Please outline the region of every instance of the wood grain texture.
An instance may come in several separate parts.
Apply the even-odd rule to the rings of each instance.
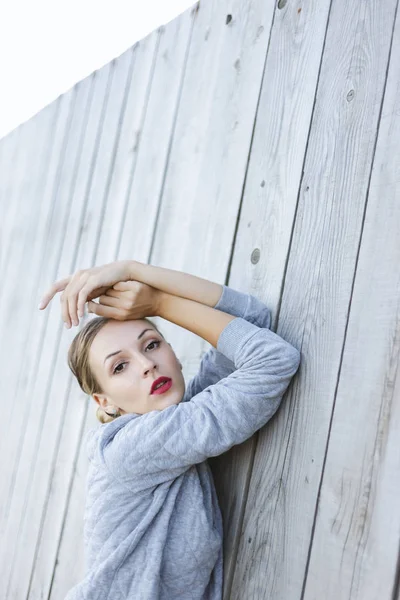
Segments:
[[[294,223],[287,224],[293,230],[280,298],[277,332],[301,350],[302,364],[295,382],[271,426],[260,432],[251,477],[231,595],[232,599],[266,597],[282,600],[301,597],[305,578],[325,456],[341,367],[371,171],[385,85],[396,2],[387,3],[383,12],[377,2],[366,5],[346,4],[334,1],[331,7],[316,96]],[[320,554],[318,577],[323,597],[338,596],[338,572],[330,574],[332,565]],[[342,598],[359,597],[354,589],[352,597],[344,589]],[[325,583],[332,578],[335,583],[331,591]],[[355,394],[350,392],[346,400],[350,405]],[[351,421],[355,433],[360,423]],[[262,217],[261,228],[270,223]],[[269,252],[267,262],[275,263]],[[283,172],[283,179],[289,178],[289,173]]]
[[[296,5],[290,5],[284,10],[275,9],[263,76],[238,226],[230,267],[229,286],[255,294],[262,299],[272,312],[272,329],[276,328],[279,311],[282,319],[282,308],[280,304],[296,211],[298,194],[316,91],[329,10],[329,2],[307,5],[299,13]],[[243,537],[242,524],[246,503],[258,434],[253,438],[210,462],[215,473],[216,486],[224,508],[224,518],[226,527],[225,582],[224,598],[256,597],[267,588],[266,577],[270,579],[269,570],[261,567],[265,574],[256,578],[259,584],[239,583],[237,574],[232,587],[234,573],[244,576],[237,562],[238,544]],[[264,456],[263,477],[265,488],[258,519],[265,520],[265,511],[273,506],[278,487],[273,474],[282,457],[279,438],[271,437],[268,450]],[[300,350],[300,344],[290,324],[282,336]],[[285,315],[285,319],[298,320],[298,309],[296,299]],[[254,536],[251,532],[245,539],[251,553]],[[269,436],[277,416],[263,428]],[[250,562],[260,569],[257,552]],[[258,250],[260,257],[257,262],[251,259]]]
[[[40,189],[40,195],[37,199],[28,190],[24,202],[35,206],[38,217],[35,228],[25,224],[32,244],[26,245],[20,240],[21,245],[24,249],[23,260],[14,265],[14,274],[8,275],[6,291],[8,300],[3,309],[1,325],[2,335],[9,337],[9,344],[1,344],[2,359],[1,364],[5,364],[2,381],[8,402],[4,403],[3,412],[4,418],[1,423],[0,448],[2,455],[7,457],[2,469],[1,488],[1,531],[4,535],[4,527],[11,524],[9,517],[14,510],[11,506],[11,499],[14,492],[22,441],[32,405],[24,399],[24,389],[31,391],[36,377],[36,362],[41,346],[40,318],[32,306],[36,303],[34,296],[43,280],[41,276],[50,266],[48,258],[49,224],[57,210],[54,200],[54,190],[57,183],[63,158],[63,148],[66,128],[71,108],[71,94],[67,94],[63,98],[57,114],[57,124],[52,129],[50,134],[54,141],[50,161],[46,162],[46,153],[43,154],[43,167],[47,173]],[[4,544],[0,550],[7,554],[11,548],[2,534],[1,539]],[[14,185],[18,188],[18,180]]]
[[[41,524],[41,516],[45,503],[46,490],[53,459],[52,450],[53,440],[58,437],[57,419],[62,407],[62,399],[65,394],[63,378],[58,380],[58,393],[51,397],[49,407],[49,387],[54,377],[61,325],[60,321],[59,304],[55,305],[45,314],[31,308],[31,313],[35,312],[38,336],[33,338],[32,363],[27,362],[24,383],[17,393],[23,419],[19,434],[7,504],[9,508],[4,536],[8,543],[3,547],[1,574],[6,597],[24,597],[28,591],[32,562],[34,558],[38,532]],[[85,120],[85,110],[91,80],[77,86],[67,96],[68,119],[59,132],[61,147],[56,154],[55,180],[49,191],[51,208],[54,219],[52,225],[58,228],[54,239],[49,230],[45,238],[45,259],[50,269],[48,276],[52,278],[56,275],[57,265],[64,239],[65,226],[69,212],[69,191],[74,182],[80,140]],[[18,542],[24,538],[24,545]],[[13,418],[16,426],[18,421]]]
[[[1,171],[0,188],[0,199],[2,211],[2,217],[0,223],[0,272],[3,276],[5,267],[5,256],[9,232],[12,227],[12,222],[15,215],[15,211],[17,204],[13,201],[12,194],[16,192],[15,186],[12,185],[14,171],[17,161],[19,152],[21,152],[23,145],[19,143],[19,137],[23,128],[19,126],[2,139],[0,144],[1,160],[0,167]]]
[[[338,587],[343,598],[366,599],[391,598],[396,577],[400,531],[400,515],[397,508],[400,496],[400,383],[397,377],[400,351],[400,279],[399,275],[400,253],[400,175],[399,171],[400,155],[400,17],[398,13],[394,36],[370,184],[368,192],[346,334],[319,500],[304,599],[309,600],[323,596],[327,599],[336,598]]]

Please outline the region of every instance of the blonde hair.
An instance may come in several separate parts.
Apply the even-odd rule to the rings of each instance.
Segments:
[[[93,340],[99,331],[106,323],[113,319],[100,316],[97,316],[87,322],[85,326],[80,330],[73,340],[68,351],[68,366],[76,378],[80,387],[84,393],[91,395],[95,393],[103,393],[102,389],[89,364],[89,351]],[[108,415],[100,405],[96,411],[96,417],[102,423],[110,422],[120,415],[118,412],[115,416]],[[148,323],[164,338],[163,334],[152,321],[147,318],[142,319]]]

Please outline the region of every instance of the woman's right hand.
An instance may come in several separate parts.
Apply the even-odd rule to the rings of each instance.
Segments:
[[[87,302],[88,312],[101,316],[123,321],[153,316],[158,316],[158,308],[160,297],[160,291],[154,287],[138,281],[122,281],[115,284],[102,295],[98,297],[98,302],[91,301]]]

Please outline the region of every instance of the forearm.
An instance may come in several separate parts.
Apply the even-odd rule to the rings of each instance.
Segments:
[[[191,300],[210,307],[214,307],[220,298],[222,293],[223,286],[219,284],[181,271],[159,267],[142,263],[138,261],[131,261],[130,268],[131,279],[142,282],[168,294]]]
[[[228,323],[237,317],[234,316],[201,303],[164,292],[159,291],[158,302],[156,309],[156,316],[159,316],[184,328],[201,337],[216,348],[219,336]]]

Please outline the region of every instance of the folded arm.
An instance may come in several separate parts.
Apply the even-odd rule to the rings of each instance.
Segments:
[[[234,371],[216,383],[193,397],[191,401],[170,406],[160,411],[155,410],[143,415],[127,414],[104,426],[100,443],[100,456],[113,475],[131,487],[132,491],[138,491],[152,487],[175,478],[191,466],[228,450],[234,445],[243,442],[268,421],[276,411],[288,386],[300,363],[300,354],[297,349],[267,328],[262,328],[243,319],[193,301],[166,294],[160,305],[160,316],[188,329],[210,343],[234,365]]]

